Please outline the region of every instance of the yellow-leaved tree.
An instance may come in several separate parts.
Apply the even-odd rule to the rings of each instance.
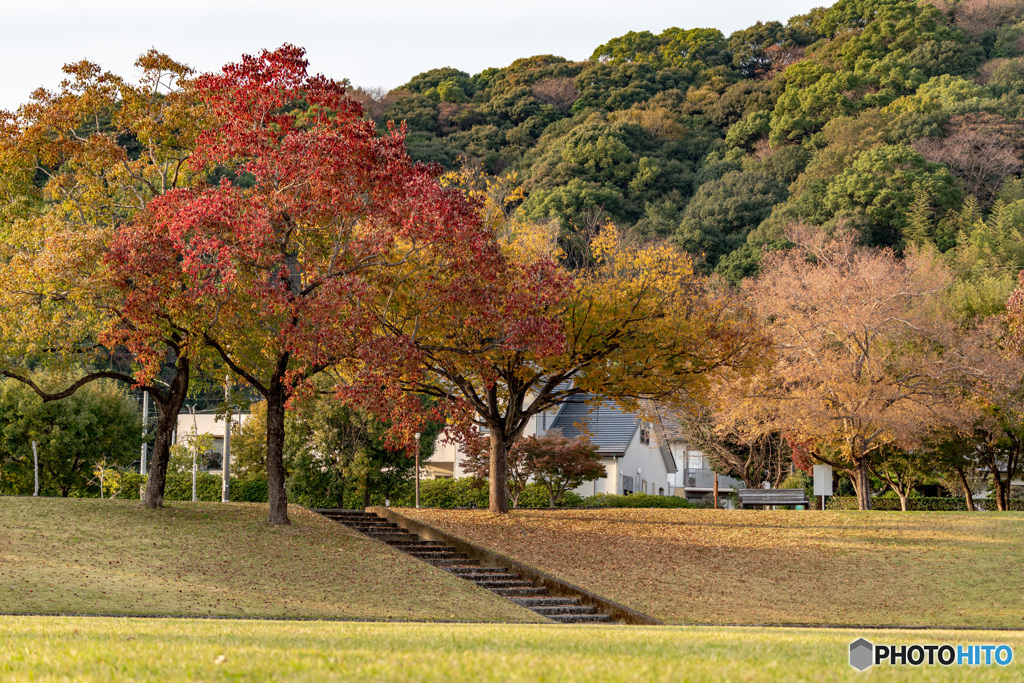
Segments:
[[[437,303],[411,297],[391,297],[381,312],[382,323],[395,335],[408,334],[414,340],[419,369],[400,378],[404,390],[435,398],[452,419],[486,428],[490,441],[490,510],[508,512],[506,455],[533,417],[583,394],[612,399],[626,410],[638,410],[643,399],[690,400],[706,392],[720,369],[749,372],[760,364],[766,344],[752,316],[725,291],[717,289],[695,270],[690,257],[667,243],[634,244],[610,223],[586,241],[585,254],[574,254],[571,262],[586,264],[573,270],[561,264],[553,227],[520,222],[514,213],[518,195],[512,178],[495,179],[469,173],[455,179],[479,205],[482,217],[505,253],[510,267],[491,282],[489,309],[500,314],[481,325],[472,306],[452,299],[441,316],[427,308]],[[418,272],[410,267],[403,277],[418,278]]]
[[[205,183],[208,176],[188,163],[205,115],[190,93],[191,69],[152,49],[138,59],[141,77],[135,84],[85,61],[63,67],[67,77],[54,92],[39,88],[17,112],[0,115],[0,374],[27,384],[45,401],[68,397],[87,383],[106,378],[134,384],[132,349],[122,344],[133,328],[123,314],[124,295],[113,285],[105,258],[115,233],[158,197],[178,188]],[[176,419],[187,392],[191,370],[188,336],[168,325],[160,353],[165,372],[142,386],[156,404],[158,418],[145,503],[152,507],[161,506],[169,450]],[[61,383],[41,384],[26,371],[30,367],[56,370]]]

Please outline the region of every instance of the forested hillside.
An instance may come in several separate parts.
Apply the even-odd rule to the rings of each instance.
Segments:
[[[1002,305],[1013,286],[1024,248],[1018,228],[1024,218],[1024,186],[1018,178],[1024,144],[1024,3],[1019,0],[844,0],[782,22],[759,23],[726,37],[719,30],[670,28],[659,34],[630,32],[598,46],[587,61],[574,62],[552,55],[525,57],[506,67],[472,75],[450,68],[431,69],[389,93],[354,92],[382,128],[391,120],[407,124],[409,150],[415,158],[451,167],[477,163],[490,173],[517,171],[526,191],[521,211],[532,221],[558,220],[565,234],[610,219],[645,239],[667,237],[694,254],[705,254],[706,268],[733,280],[756,273],[763,251],[781,246],[784,227],[794,220],[829,227],[842,223],[857,230],[865,244],[903,249],[910,243],[931,242],[947,253],[957,272],[971,275],[961,294],[964,313],[989,312]]]

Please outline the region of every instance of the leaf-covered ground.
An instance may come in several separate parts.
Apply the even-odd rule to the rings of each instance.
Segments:
[[[594,681],[598,682],[691,681],[861,681],[866,676],[848,665],[848,643],[863,635],[877,643],[1007,644],[1014,649],[1015,659],[1010,666],[876,667],[869,672],[872,681],[1020,680],[1024,634],[1001,632],[812,630],[791,628],[665,627],[462,624],[407,624],[77,618],[57,617],[0,617],[0,680],[240,680],[438,682]]]
[[[617,509],[585,510],[520,510],[500,518],[487,512],[422,509],[401,512],[670,623],[799,624],[1024,628],[1024,513],[1005,513],[746,511]]]
[[[264,504],[170,503],[164,510],[150,511],[136,501],[0,497],[0,613],[30,613],[234,616],[518,622],[542,620],[534,614],[488,592],[355,533],[316,514],[291,506],[291,527],[269,528]]]

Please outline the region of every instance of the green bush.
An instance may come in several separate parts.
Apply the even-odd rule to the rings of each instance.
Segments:
[[[967,511],[965,499],[957,497],[920,497],[908,499],[908,511]],[[854,510],[858,509],[857,497],[848,496],[835,496],[828,499],[826,507],[830,510]],[[873,497],[872,502],[872,509],[882,511],[901,511],[900,499],[892,497]]]
[[[600,493],[595,495],[584,498],[581,505],[585,507],[616,508],[695,508],[694,504],[681,497],[656,495],[640,493],[634,493],[627,495],[621,495]]]
[[[268,502],[269,497],[267,480],[265,478],[253,477],[241,477],[243,478],[232,479],[230,485],[230,500],[237,502],[252,502],[263,503]]]
[[[116,496],[117,498],[135,500],[140,500],[140,487],[144,487],[147,480],[146,475],[141,475],[136,472],[126,472],[121,474],[121,486]]]
[[[266,480],[261,478],[232,478],[230,485],[230,499],[234,502],[268,502],[268,488]],[[168,474],[165,486],[165,500],[174,501],[191,501],[191,475]],[[221,500],[222,478],[218,475],[203,472],[197,474],[197,496],[200,501],[216,502]],[[117,497],[123,499],[140,500],[140,487],[144,486],[149,477],[135,473],[121,473],[122,485]]]
[[[460,479],[444,478],[421,481],[420,486],[420,502],[422,507],[439,508],[488,508],[488,482],[470,477]],[[391,501],[393,505],[411,506],[413,502],[414,492]]]
[[[550,497],[547,489],[541,483],[532,483],[527,485],[520,495],[518,503],[518,508],[546,508],[550,507]],[[557,507],[576,507],[582,505],[584,498],[572,491],[566,491],[563,495]]]
[[[489,504],[489,494],[488,481],[470,477],[458,479],[444,478],[421,481],[420,488],[420,499],[421,507],[450,509],[455,508],[487,508]],[[519,508],[549,508],[549,498],[547,490],[542,484],[534,483],[528,485],[519,498]],[[564,494],[559,507],[573,507],[584,505],[584,499],[570,490]],[[410,507],[414,504],[414,493],[410,493],[392,498],[392,505]]]

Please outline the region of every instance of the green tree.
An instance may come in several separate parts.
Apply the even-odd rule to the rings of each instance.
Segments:
[[[67,398],[45,403],[27,386],[14,380],[4,380],[0,385],[0,465],[5,471],[3,485],[7,494],[31,494],[34,485],[32,443],[37,441],[42,495],[58,494],[63,497],[98,493],[98,489],[89,483],[97,466],[101,464],[107,470],[125,466],[138,456],[141,443],[141,421],[137,404],[115,385],[102,381],[89,384]]]
[[[690,253],[704,255],[709,266],[713,268],[723,256],[744,245],[750,231],[768,217],[774,205],[786,199],[787,195],[786,185],[774,177],[760,172],[733,171],[716,180],[701,185],[686,207],[674,237],[677,244]]]
[[[824,207],[832,216],[863,219],[859,225],[864,240],[869,244],[877,246],[894,246],[899,244],[908,225],[908,210],[921,192],[932,198],[937,211],[943,212],[959,205],[962,194],[949,170],[942,165],[929,162],[913,149],[900,145],[878,145],[858,155],[852,164],[829,184],[824,197]]]

